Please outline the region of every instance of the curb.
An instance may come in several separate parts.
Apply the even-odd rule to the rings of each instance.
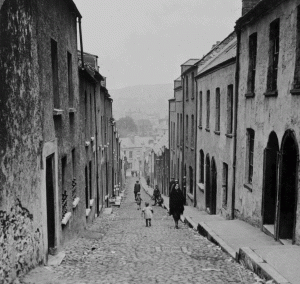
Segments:
[[[255,253],[251,248],[247,247],[242,247],[239,251],[239,262],[249,269],[254,272],[260,277],[269,280],[274,280],[276,284],[291,284],[290,282],[281,275],[271,266]]]

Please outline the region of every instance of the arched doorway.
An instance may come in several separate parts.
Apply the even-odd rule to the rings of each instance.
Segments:
[[[205,168],[206,168],[205,185],[205,192],[206,208],[207,210],[209,209],[210,211],[210,201],[211,197],[210,178],[210,159],[208,154],[207,153],[206,159],[206,163]]]
[[[217,196],[217,171],[215,162],[214,158],[212,158],[211,167],[211,192],[210,209],[210,213],[212,214],[216,214],[216,210]]]
[[[298,163],[298,148],[295,136],[291,130],[287,130],[283,138],[280,155],[280,166],[279,179],[278,202],[278,219],[276,234],[278,239],[285,239],[294,240],[294,235],[296,216],[297,193]]]
[[[268,231],[274,233],[274,228],[276,212],[277,184],[276,186],[277,180],[277,169],[278,163],[277,158],[279,150],[279,145],[277,136],[275,132],[271,132],[268,141],[267,146],[264,151],[264,168],[262,198],[262,224],[268,226]]]

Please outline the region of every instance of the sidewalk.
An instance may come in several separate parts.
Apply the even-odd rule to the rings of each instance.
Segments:
[[[210,215],[203,211],[200,211],[193,207],[185,206],[185,210],[183,216],[183,221],[187,223],[201,234],[207,237],[208,239],[217,244],[237,261],[243,264],[261,277],[268,280],[272,279],[279,284],[283,283],[300,284],[300,247],[296,245],[283,245],[264,233],[260,229],[240,220],[227,220],[217,215]],[[153,192],[153,188],[147,186],[145,179],[141,177],[141,184],[147,194],[152,196]],[[169,210],[169,198],[163,195],[165,208]]]

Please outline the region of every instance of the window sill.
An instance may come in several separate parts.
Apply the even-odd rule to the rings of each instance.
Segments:
[[[74,210],[77,206],[80,200],[80,198],[78,197],[76,197],[73,202],[72,205],[73,203],[73,208]]]
[[[220,135],[220,131],[215,131],[213,132],[217,135]]]
[[[71,212],[67,212],[61,222],[63,225],[66,225],[71,217],[72,215],[72,213]]]
[[[231,138],[233,137],[233,134],[225,134],[226,137]]]
[[[88,217],[91,211],[90,207],[89,209],[88,207],[86,210],[86,217]]]
[[[251,193],[252,191],[252,184],[246,183],[248,184],[244,184],[244,187],[250,191]]]
[[[255,93],[251,92],[249,92],[245,94],[246,99],[247,98],[251,98],[255,97]]]
[[[206,131],[209,132],[210,132],[210,129],[209,128],[205,128]]]
[[[91,142],[94,142],[95,138],[96,137],[91,137]]]
[[[91,144],[90,143],[89,141],[85,141],[85,147],[87,147]]]
[[[198,126],[199,129],[202,129],[202,126]]]
[[[76,110],[75,108],[69,108],[69,114],[73,114],[77,111]]]
[[[274,91],[268,91],[264,93],[264,96],[267,97],[277,97],[278,93],[278,91],[276,90]]]
[[[202,183],[197,183],[198,188],[199,186],[200,191],[204,193],[204,184]]]
[[[290,93],[293,95],[300,95],[300,89],[294,89],[290,90]]]
[[[187,193],[187,195],[189,198],[189,199],[193,201],[194,200],[194,196],[190,193]]]
[[[63,114],[63,110],[62,109],[58,109],[54,108],[53,111],[53,116],[61,116]]]

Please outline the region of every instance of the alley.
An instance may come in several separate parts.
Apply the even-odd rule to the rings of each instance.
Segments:
[[[155,206],[152,227],[145,227],[145,223],[134,201],[133,186],[136,178],[129,178],[127,182],[127,188],[125,192],[125,199],[120,208],[113,208],[113,213],[109,215],[103,214],[90,225],[85,233],[68,244],[65,248],[66,255],[62,263],[55,267],[40,267],[32,270],[20,283],[39,283],[43,284],[58,283],[181,283],[255,283],[255,279],[253,274],[235,262],[224,252],[184,224],[180,222],[180,229],[174,229],[174,222],[165,209]],[[143,206],[145,201],[151,202],[150,198],[142,189]]]

